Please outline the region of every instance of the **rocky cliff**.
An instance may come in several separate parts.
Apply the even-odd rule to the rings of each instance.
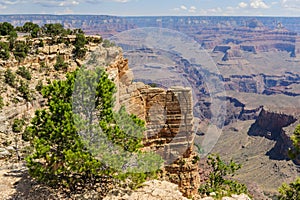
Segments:
[[[259,115],[254,124],[253,123],[248,132],[249,136],[257,136],[264,137],[270,140],[276,141],[275,145],[271,150],[266,153],[271,159],[282,160],[289,160],[288,151],[291,148],[293,148],[292,142],[290,138],[293,132],[293,130],[298,123],[297,123],[299,116],[291,114],[287,114],[275,112],[274,111],[262,108]],[[294,162],[299,163],[297,159]]]
[[[123,58],[121,49],[113,46],[109,47],[104,47],[101,42],[103,40],[98,36],[90,36],[87,38],[89,42],[85,47],[88,52],[84,59],[76,59],[73,54],[74,47],[71,43],[75,41],[75,36],[68,36],[63,38],[67,42],[63,43],[57,42],[53,43],[50,38],[39,38],[35,39],[19,38],[20,40],[24,40],[30,47],[30,51],[26,58],[18,62],[12,54],[9,60],[1,60],[0,64],[0,68],[2,75],[8,68],[15,74],[20,66],[25,66],[32,75],[32,79],[28,82],[28,86],[31,90],[33,99],[28,101],[22,98],[17,89],[6,84],[3,77],[1,83],[1,89],[6,92],[1,95],[4,99],[5,106],[0,112],[0,128],[1,144],[0,159],[14,158],[16,153],[19,160],[23,158],[25,152],[26,144],[20,139],[21,135],[13,133],[12,128],[15,119],[21,119],[28,123],[33,115],[35,110],[44,106],[44,100],[35,88],[40,80],[44,85],[55,79],[63,79],[66,71],[58,71],[54,70],[54,65],[56,64],[58,56],[62,57],[64,61],[68,66],[67,71],[72,71],[77,67],[83,65],[90,65],[87,67],[100,66],[105,66],[110,78],[115,82],[117,88],[115,109],[125,106],[126,110],[130,113],[135,114],[146,122],[147,127],[143,141],[144,145],[143,151],[153,151],[158,153],[165,160],[162,178],[168,180],[177,184],[182,193],[186,196],[191,196],[197,193],[200,182],[198,170],[198,162],[197,155],[192,151],[194,138],[193,123],[192,95],[190,88],[176,87],[167,90],[160,88],[152,88],[148,85],[142,83],[134,82],[131,71],[128,66],[128,60]],[[23,80],[23,78],[17,75],[17,78]],[[18,143],[13,143],[13,141],[18,141]],[[42,48],[39,44],[43,43]],[[17,97],[18,101],[14,101]]]
[[[116,61],[108,68],[108,72],[118,72],[115,81],[118,88],[117,97],[117,102],[116,107],[125,106],[127,111],[136,115],[145,120],[147,127],[143,141],[144,145],[143,151],[153,151],[159,154],[165,161],[165,167],[163,177],[168,180],[179,185],[180,191],[186,196],[191,196],[197,193],[200,182],[197,155],[193,153],[194,131],[194,126],[192,96],[191,89],[182,87],[172,87],[168,89],[154,88],[139,82],[133,82],[132,74],[128,66],[128,61],[120,55]]]

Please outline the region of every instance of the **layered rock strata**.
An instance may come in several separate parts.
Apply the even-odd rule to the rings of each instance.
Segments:
[[[145,120],[147,129],[144,134],[143,142],[144,146],[143,150],[148,151],[153,151],[160,155],[165,160],[165,171],[166,179],[179,185],[180,191],[186,196],[190,196],[196,194],[200,183],[197,160],[197,156],[193,152],[194,133],[193,126],[194,122],[193,113],[192,93],[190,88],[178,87],[172,87],[168,89],[154,88],[139,82],[133,82],[132,74],[128,67],[128,61],[121,56],[107,69],[110,74],[115,74],[114,79],[118,89],[117,96],[116,108],[120,108],[121,105],[125,106],[127,111]]]

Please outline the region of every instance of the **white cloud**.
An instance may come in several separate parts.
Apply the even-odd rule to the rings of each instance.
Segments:
[[[256,9],[266,9],[270,7],[262,0],[251,0],[250,3],[250,7]]]
[[[187,10],[187,7],[183,5],[182,5],[179,7],[183,10]]]
[[[58,5],[61,6],[66,6],[75,5],[79,5],[79,2],[77,1],[65,1],[63,2],[62,2]]]
[[[240,2],[238,5],[238,7],[243,8],[249,7],[248,6],[248,4],[244,2]]]
[[[191,6],[190,9],[195,10],[196,10],[196,7],[195,6]]]
[[[195,6],[191,6],[189,9],[190,14],[191,13],[195,13],[197,8]]]

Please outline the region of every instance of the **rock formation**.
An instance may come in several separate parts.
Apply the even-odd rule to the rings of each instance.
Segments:
[[[89,68],[97,66],[104,66],[110,77],[115,83],[117,88],[115,109],[125,106],[126,110],[130,113],[134,114],[146,121],[147,129],[143,142],[144,146],[143,150],[157,152],[165,161],[165,170],[163,178],[171,181],[177,184],[182,193],[186,196],[190,196],[196,194],[199,186],[198,160],[192,150],[194,137],[193,125],[194,121],[193,114],[191,89],[180,87],[174,87],[167,90],[160,88],[152,88],[148,85],[133,81],[132,73],[128,66],[128,60],[123,58],[121,48],[117,47],[104,47],[98,42],[102,39],[98,36],[90,36],[86,39],[90,42],[84,47],[89,51],[85,59],[86,60],[74,59],[73,52],[74,46],[56,42],[55,44],[48,38],[39,38],[26,40],[30,46],[30,52],[25,59],[18,62],[12,55],[9,60],[5,61],[1,60],[0,66],[1,72],[8,68],[15,72],[21,66],[25,66],[32,74],[33,79],[29,83],[29,88],[34,88],[39,79],[45,84],[51,80],[64,78],[63,73],[55,71],[53,67],[59,54],[69,66],[68,70],[72,71],[78,66],[85,65]],[[0,112],[0,135],[3,140],[0,149],[0,159],[4,159],[13,155],[15,146],[4,146],[11,143],[13,134],[11,129],[14,119],[27,119],[27,123],[33,115],[35,110],[44,106],[44,100],[38,92],[34,92],[35,99],[31,101],[27,102],[20,97],[20,102],[14,104],[12,100],[18,96],[15,88],[7,87],[9,88],[4,99],[6,105]],[[71,45],[75,38],[71,35],[64,38]],[[41,71],[42,65],[48,66],[48,72]],[[38,43],[43,43],[42,47]]]
[[[262,108],[258,117],[254,123],[249,130],[248,134],[252,136],[258,136],[267,138],[267,139],[276,141],[275,145],[267,154],[271,159],[282,160],[289,160],[288,151],[291,148],[293,148],[292,142],[290,138],[297,123],[299,116],[291,114],[287,114],[275,112]],[[296,159],[295,162],[299,163],[299,160]]]
[[[164,174],[166,179],[179,185],[180,191],[186,196],[190,196],[196,194],[200,183],[198,164],[197,155],[193,152],[194,132],[193,125],[194,121],[193,114],[192,94],[190,88],[176,87],[171,87],[170,89],[154,88],[139,82],[133,82],[132,75],[128,67],[128,61],[120,55],[116,61],[108,68],[108,72],[118,71],[118,75],[114,79],[118,88],[116,107],[125,106],[128,112],[136,115],[146,121],[146,130],[143,142],[144,146],[143,151],[153,151],[159,154],[164,160],[166,165]]]

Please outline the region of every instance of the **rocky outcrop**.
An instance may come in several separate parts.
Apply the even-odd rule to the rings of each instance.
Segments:
[[[192,93],[190,88],[178,87],[171,87],[170,89],[154,88],[139,82],[133,82],[132,74],[128,67],[128,61],[121,56],[107,69],[110,73],[114,71],[118,74],[114,79],[118,88],[116,98],[117,100],[116,109],[123,105],[129,113],[135,114],[146,122],[146,129],[143,141],[144,146],[143,150],[156,152],[164,159],[166,180],[170,176],[178,178],[169,180],[178,184],[181,192],[186,196],[190,196],[196,194],[199,186],[200,181],[197,162],[196,155],[192,152],[194,139],[195,136],[193,127],[194,121],[193,114]],[[186,162],[186,165],[179,167],[178,162]]]
[[[221,52],[226,53],[230,48],[231,50],[231,46],[223,45],[219,45],[215,46],[215,48],[213,50],[213,52]]]
[[[257,136],[264,137],[268,139],[276,141],[275,145],[270,151],[266,153],[271,159],[282,160],[289,160],[288,151],[291,148],[293,148],[292,142],[290,137],[291,137],[292,132],[284,130],[284,128],[292,125],[296,122],[298,117],[292,115],[274,112],[267,110],[263,108],[260,113],[254,124],[250,128],[247,135],[253,136]]]

